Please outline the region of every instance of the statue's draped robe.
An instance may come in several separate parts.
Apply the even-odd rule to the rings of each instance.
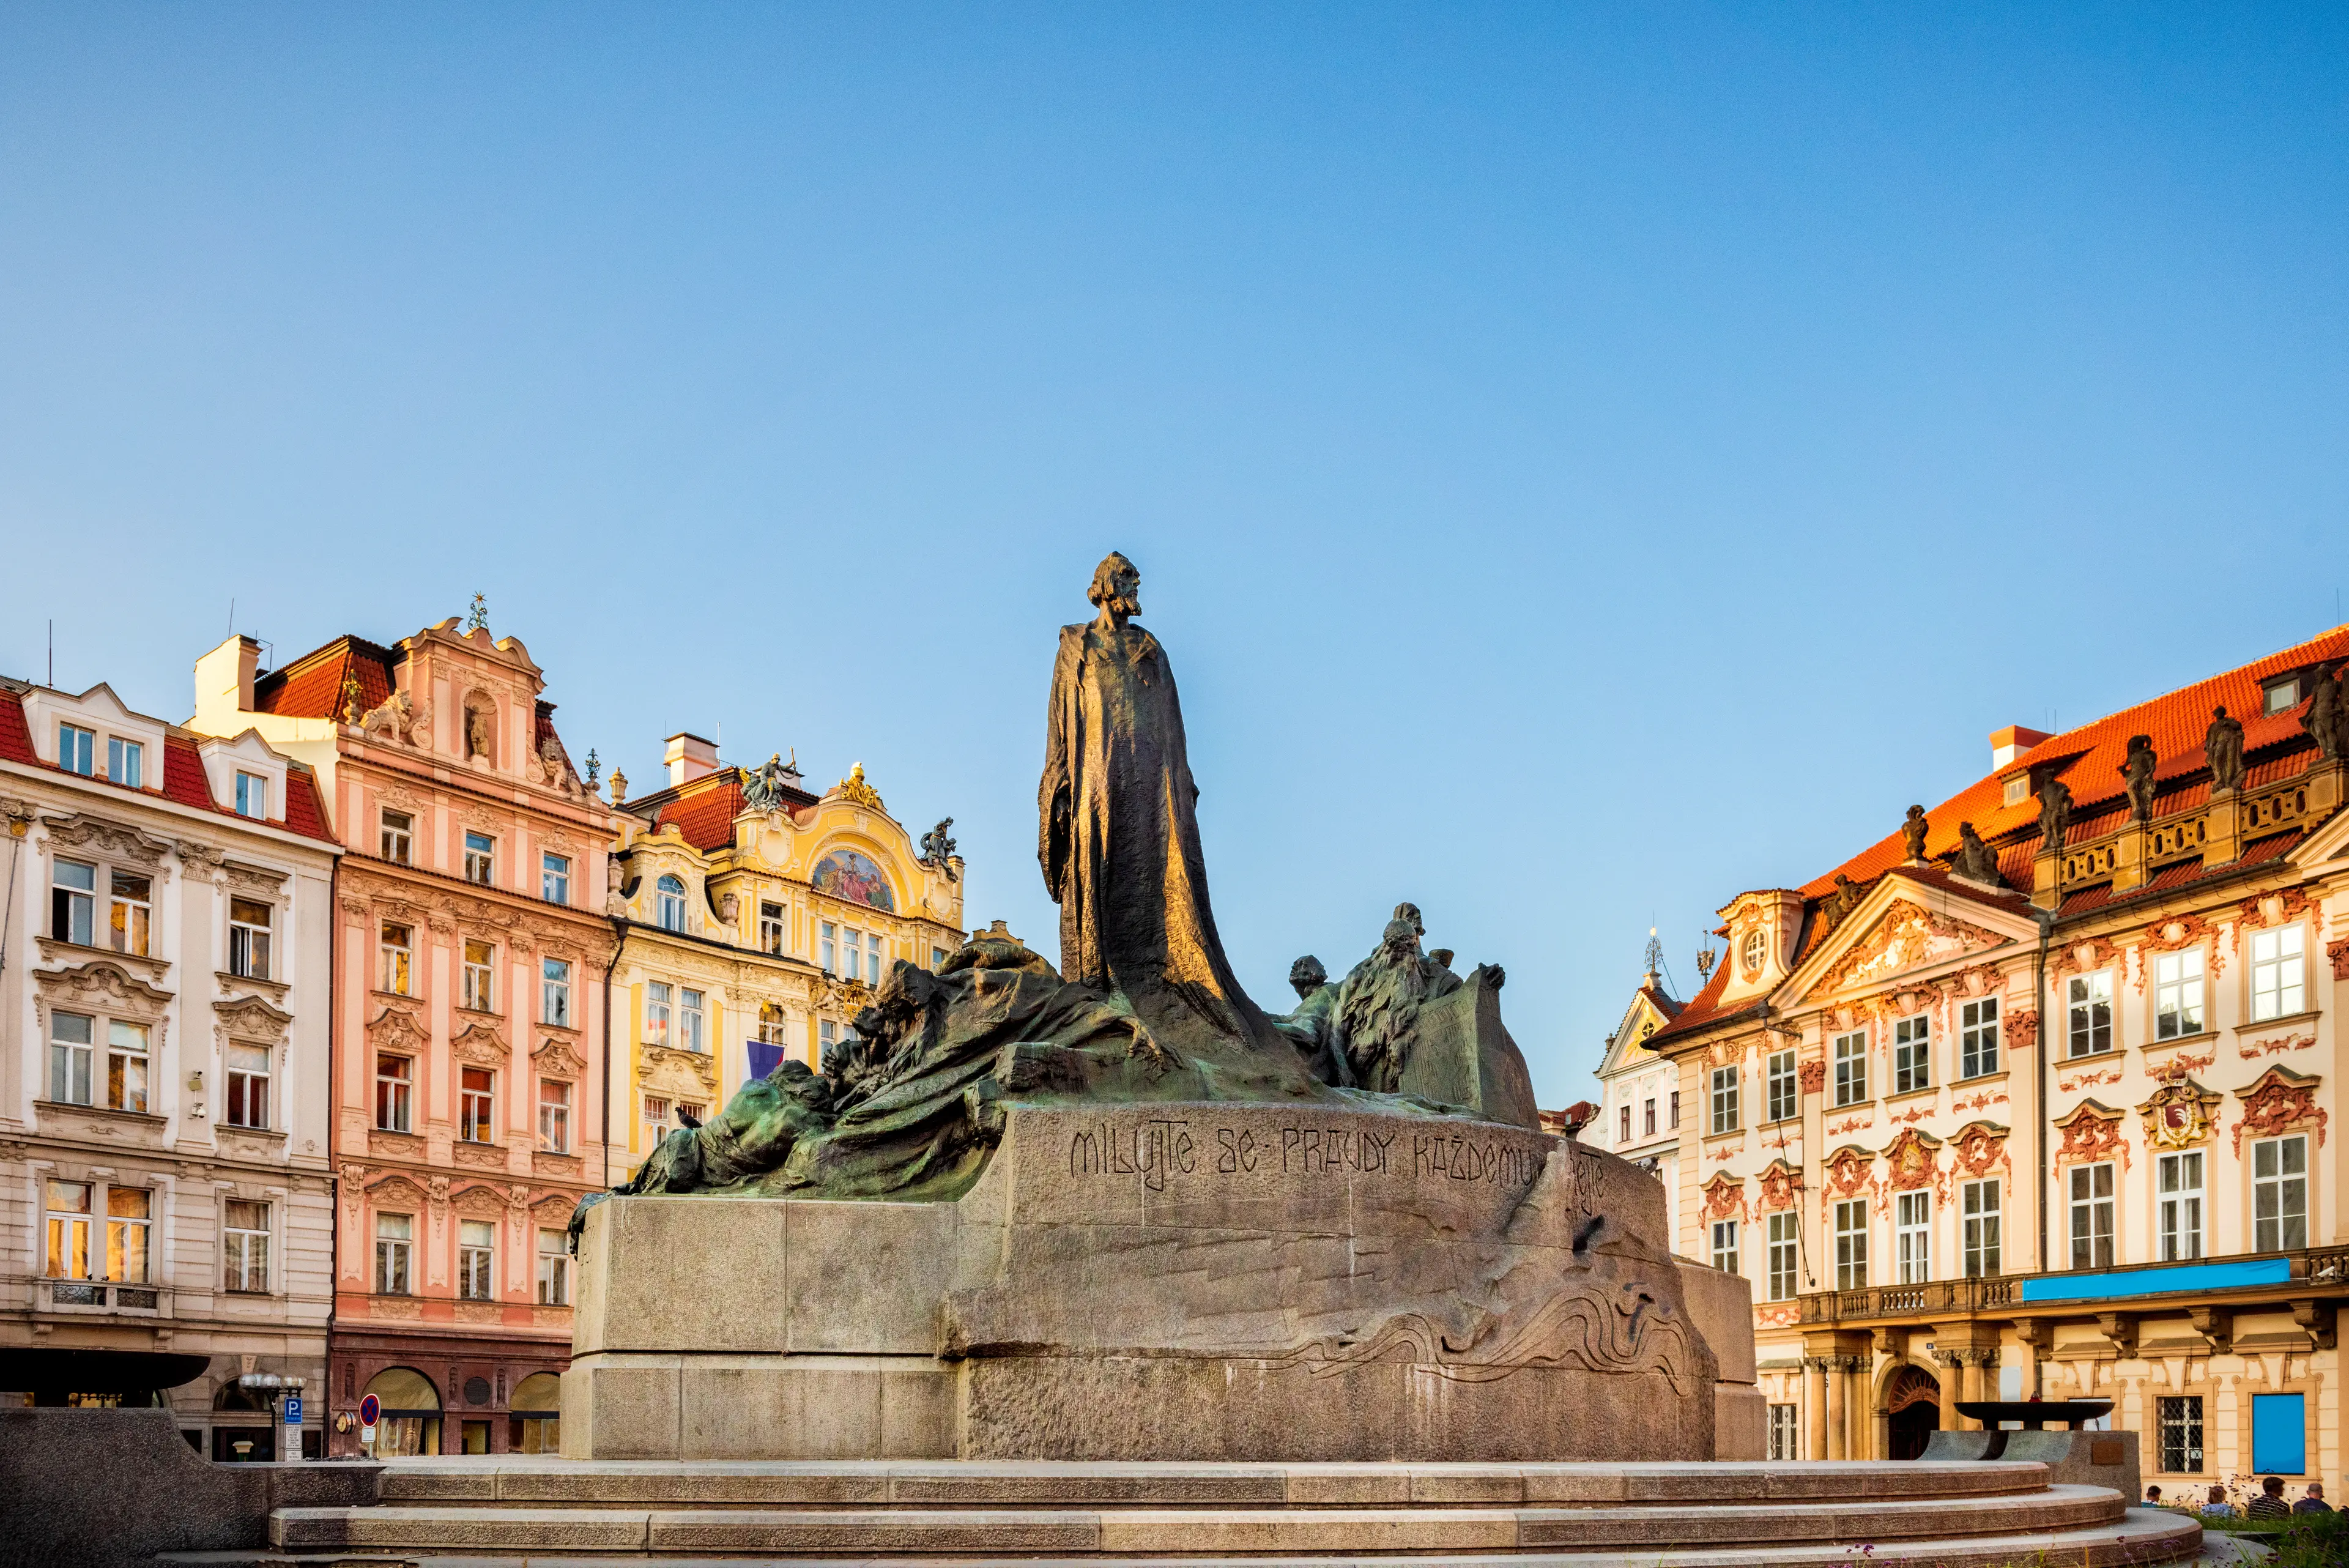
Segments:
[[[1061,910],[1061,971],[1068,981],[1123,994],[1154,1038],[1177,1054],[1230,1057],[1232,1046],[1266,1054],[1278,1075],[1305,1077],[1302,1062],[1240,989],[1219,941],[1209,902],[1179,700],[1166,657],[1154,637],[1140,626],[1107,627],[1098,622],[1062,628],[1050,698],[1046,759],[1040,788],[1040,858],[1047,886]]]

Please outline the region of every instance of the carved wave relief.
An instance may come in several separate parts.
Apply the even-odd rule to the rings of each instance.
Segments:
[[[1328,1376],[1369,1363],[1407,1362],[1454,1382],[1495,1382],[1527,1366],[1563,1366],[1603,1373],[1661,1373],[1679,1395],[1687,1396],[1697,1387],[1696,1358],[1685,1323],[1636,1281],[1609,1292],[1594,1285],[1554,1293],[1514,1328],[1499,1318],[1482,1326],[1464,1342],[1422,1312],[1395,1314],[1368,1336],[1331,1335],[1315,1340],[1280,1358],[1287,1363],[1306,1365],[1315,1376]]]

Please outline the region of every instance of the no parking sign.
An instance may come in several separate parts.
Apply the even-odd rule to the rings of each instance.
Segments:
[[[376,1428],[381,1407],[378,1397],[370,1393],[363,1396],[359,1405],[359,1417],[361,1428],[361,1442],[371,1447],[376,1438]]]

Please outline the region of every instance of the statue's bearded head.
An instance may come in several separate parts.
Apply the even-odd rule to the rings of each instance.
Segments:
[[[1139,599],[1139,573],[1130,561],[1120,553],[1112,552],[1098,565],[1088,592],[1089,601],[1122,623],[1124,618],[1142,613]]]
[[[1296,960],[1289,972],[1289,981],[1300,998],[1307,997],[1328,983],[1328,975],[1325,968],[1316,956],[1307,955]]]

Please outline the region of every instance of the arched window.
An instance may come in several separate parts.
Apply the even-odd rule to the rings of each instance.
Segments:
[[[686,908],[685,887],[681,880],[673,876],[662,876],[657,885],[657,922],[663,929],[682,933],[686,928]]]
[[[440,1399],[429,1377],[406,1367],[389,1367],[372,1376],[363,1392],[376,1395],[381,1406],[378,1437],[374,1451],[378,1459],[440,1453]]]
[[[559,1452],[559,1381],[554,1374],[542,1372],[529,1376],[516,1385],[509,1403],[509,1452],[554,1454]]]

